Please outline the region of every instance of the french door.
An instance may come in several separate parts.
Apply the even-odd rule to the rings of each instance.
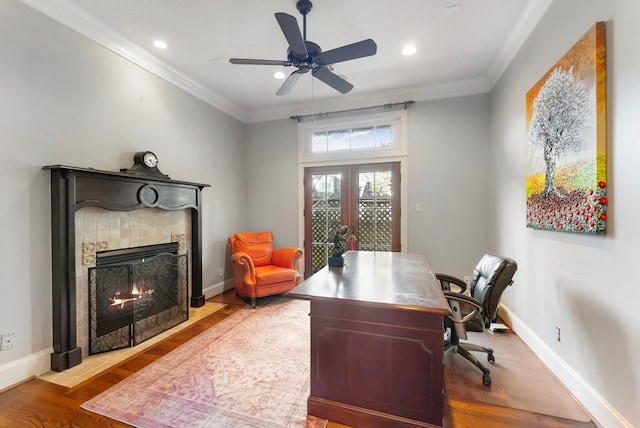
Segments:
[[[304,169],[304,222],[305,276],[308,277],[325,266],[332,247],[332,242],[327,242],[342,225],[348,225],[348,248],[353,250],[374,251],[400,251],[400,162],[331,166],[325,167],[309,167]]]

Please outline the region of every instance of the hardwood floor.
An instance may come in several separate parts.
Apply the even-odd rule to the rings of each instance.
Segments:
[[[187,341],[198,334],[229,316],[247,304],[231,290],[209,300],[226,304],[226,307],[212,314],[161,342],[73,388],[68,388],[37,379],[33,379],[0,394],[0,427],[125,427],[129,425],[80,409],[81,404],[109,388]],[[596,427],[594,423],[576,421],[530,412],[487,404],[480,401],[466,401],[447,399],[445,411],[445,427],[525,427]],[[329,422],[326,428],[345,428],[342,424]]]

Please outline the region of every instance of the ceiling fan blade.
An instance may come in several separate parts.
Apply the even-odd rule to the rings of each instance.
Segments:
[[[308,69],[301,69],[295,71],[291,74],[276,93],[279,96],[288,94],[293,87],[304,74],[308,72]]]
[[[308,53],[305,42],[299,28],[296,18],[285,13],[275,13],[275,16],[288,43],[290,51],[297,57],[301,59],[304,59],[308,57]]]
[[[229,58],[229,62],[233,64],[238,64],[261,65],[271,65],[286,66],[290,66],[294,64],[289,61],[271,60],[253,59],[233,58]]]
[[[325,67],[318,67],[312,71],[313,76],[317,78],[338,91],[343,94],[349,92],[354,86],[350,83],[341,77],[332,72]]]
[[[362,41],[347,45],[327,51],[321,53],[316,57],[315,62],[319,65],[323,66],[354,59],[368,56],[375,55],[377,51],[377,44],[371,39],[367,39]]]

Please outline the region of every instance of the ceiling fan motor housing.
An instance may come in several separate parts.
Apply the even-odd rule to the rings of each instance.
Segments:
[[[297,9],[302,15],[306,15],[307,14],[311,11],[313,6],[311,1],[307,0],[299,0],[296,4]]]
[[[294,66],[302,68],[312,68],[315,64],[315,59],[322,51],[319,45],[313,42],[309,41],[305,41],[305,44],[308,54],[307,58],[299,58],[295,53],[288,49],[288,59]]]

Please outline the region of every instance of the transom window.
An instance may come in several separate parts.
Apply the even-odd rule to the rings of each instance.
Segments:
[[[339,130],[314,132],[312,138],[312,153],[321,153],[338,150],[348,150],[367,149],[379,147],[389,147],[392,145],[393,135],[392,127],[388,125],[353,128]]]
[[[406,111],[397,111],[380,114],[376,114],[353,118],[344,118],[314,122],[308,122],[300,124],[300,143],[299,160],[303,162],[345,159],[402,156],[406,154],[403,133],[406,117]]]

